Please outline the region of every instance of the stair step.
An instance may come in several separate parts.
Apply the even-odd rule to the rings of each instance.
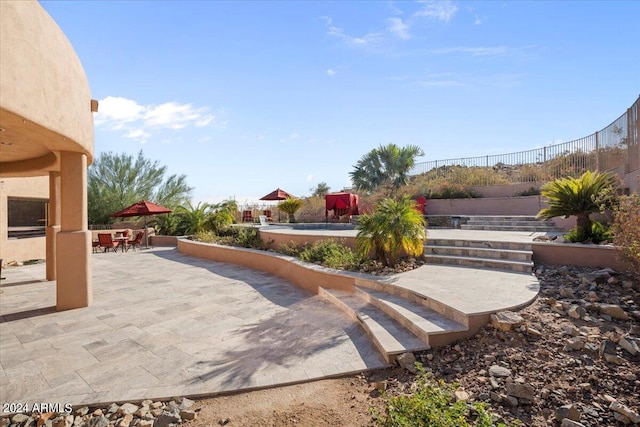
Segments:
[[[388,363],[393,363],[397,355],[407,352],[416,352],[430,349],[431,347],[395,320],[376,307],[368,303],[354,294],[349,292],[332,289],[320,288],[318,295],[335,304],[351,317],[358,321],[369,335],[380,352]]]
[[[508,220],[502,220],[504,219],[488,221],[482,220],[471,219],[464,225],[480,225],[503,226],[521,226],[525,227],[538,226],[553,228],[555,228],[555,226],[537,221]]]
[[[515,231],[536,232],[540,232],[559,231],[559,229],[555,227],[549,226],[540,226],[536,225],[526,226],[502,226],[486,225],[460,224],[461,229],[468,230],[481,230],[504,231]]]
[[[521,242],[496,241],[478,240],[429,239],[428,238],[426,247],[437,247],[441,246],[446,247],[460,247],[496,249],[520,251],[531,251],[532,246],[531,243]]]
[[[425,246],[425,255],[461,256],[468,257],[492,259],[497,259],[517,261],[531,261],[532,255],[532,251],[483,248],[451,246],[445,246],[438,245],[434,246]]]
[[[430,337],[438,335],[467,331],[468,327],[449,319],[430,309],[420,304],[412,302],[399,296],[373,290],[356,287],[356,295],[371,304],[383,311],[383,312],[397,321],[427,344],[432,345]]]
[[[533,262],[519,261],[514,261],[498,259],[479,258],[458,256],[431,255],[427,254],[426,256],[427,262],[437,264],[444,264],[466,266],[477,268],[481,268],[503,270],[523,272],[531,272],[533,266]]]

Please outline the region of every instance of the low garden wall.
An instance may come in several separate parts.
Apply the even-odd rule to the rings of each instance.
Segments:
[[[477,215],[497,215],[501,216],[518,215],[527,215],[534,216],[545,206],[542,200],[541,196],[523,196],[521,197],[490,197],[476,198],[454,199],[428,199],[426,203],[426,211],[428,215],[447,215],[454,216]]]
[[[620,258],[620,252],[612,246],[561,243],[532,242],[533,257],[533,261],[542,264],[550,264],[572,266],[611,268],[618,271],[626,271],[630,269]]]
[[[272,252],[197,242],[182,238],[177,240],[177,247],[179,252],[190,256],[243,266],[269,273],[289,281],[301,288],[316,294],[319,287],[329,288],[353,292],[353,287],[357,279],[355,275],[340,274],[332,270],[314,265],[305,264],[294,258]]]

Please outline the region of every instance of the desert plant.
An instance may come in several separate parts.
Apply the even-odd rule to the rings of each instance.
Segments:
[[[572,228],[564,237],[568,242],[575,243],[589,243],[589,242],[598,244],[610,240],[612,236],[612,234],[607,226],[597,221],[593,221],[589,235],[584,235],[583,231],[577,227]]]
[[[304,202],[302,199],[288,198],[278,204],[277,207],[280,211],[288,214],[289,223],[295,223],[295,213],[303,206]]]
[[[613,243],[622,253],[624,257],[635,271],[640,271],[640,197],[636,192],[628,196],[620,196],[614,209],[614,220],[611,229],[614,238]]]
[[[436,380],[419,366],[419,374],[416,379],[415,390],[412,394],[403,394],[392,397],[386,397],[386,413],[384,418],[378,419],[378,423],[385,427],[408,427],[419,426],[442,427],[458,427],[479,426],[483,427],[506,426],[502,423],[495,423],[492,415],[487,409],[487,403],[471,403],[461,400],[456,401],[454,393],[458,387],[457,383],[448,384],[441,380]]]
[[[210,213],[206,221],[206,225],[211,229],[215,231],[229,226],[235,222],[238,211],[238,206],[236,200],[229,199],[217,204],[211,205],[210,209]]]
[[[367,257],[372,250],[376,258],[386,266],[394,266],[403,249],[408,256],[421,256],[423,252],[423,245],[426,238],[426,222],[424,216],[416,209],[415,201],[405,196],[399,200],[385,199],[380,202],[373,213],[361,215],[356,240],[358,250],[363,257]]]
[[[209,213],[211,206],[207,203],[200,202],[194,207],[191,202],[188,202],[184,205],[179,206],[174,210],[179,217],[184,229],[184,234],[195,234],[209,229],[207,223],[210,213]]]
[[[320,263],[328,267],[342,269],[351,270],[356,268],[360,265],[362,258],[358,253],[354,253],[350,248],[333,239],[326,239],[317,241],[300,251],[299,256],[302,261],[316,263]]]
[[[597,198],[600,193],[607,191],[616,184],[613,174],[587,171],[578,178],[561,178],[546,184],[541,188],[541,193],[547,200],[548,207],[541,210],[538,214],[537,218],[548,219],[561,216],[566,217],[577,216],[576,235],[585,241],[589,240],[592,235],[592,222],[590,218],[590,214],[602,211]]]
[[[471,190],[466,188],[461,184],[451,183],[444,181],[437,182],[425,193],[427,198],[432,199],[449,199],[472,198],[478,197],[478,195]]]

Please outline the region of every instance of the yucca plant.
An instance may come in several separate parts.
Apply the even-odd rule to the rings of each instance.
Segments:
[[[589,240],[592,235],[592,222],[589,215],[601,211],[601,206],[598,200],[598,196],[616,185],[616,179],[612,174],[588,171],[577,178],[568,177],[555,180],[544,185],[541,189],[541,195],[547,199],[548,207],[541,210],[536,217],[543,219],[550,219],[556,217],[563,217],[576,216],[577,220],[575,233],[583,242]]]
[[[304,202],[302,199],[288,198],[278,204],[277,207],[280,211],[288,214],[289,223],[295,223],[295,213],[303,206]]]
[[[372,250],[375,257],[386,266],[395,266],[402,250],[409,256],[421,256],[423,252],[423,247],[426,236],[426,222],[423,215],[416,208],[415,201],[405,196],[397,201],[389,198],[381,201],[374,212],[370,214],[361,215],[359,221],[359,229],[356,239],[357,248],[361,255],[367,257]]]

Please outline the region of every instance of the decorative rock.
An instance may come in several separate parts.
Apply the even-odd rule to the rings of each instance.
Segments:
[[[170,424],[178,424],[181,422],[181,418],[178,416],[173,415],[165,413],[162,413],[156,420],[154,424],[154,427],[169,427]]]
[[[197,415],[196,412],[188,410],[183,410],[181,411],[180,412],[180,417],[185,420],[192,420],[196,419]]]
[[[562,421],[563,419],[568,418],[574,421],[580,421],[581,415],[577,408],[572,404],[566,404],[556,409],[554,413],[555,417],[558,421]]]
[[[584,337],[575,337],[567,340],[566,344],[564,348],[565,351],[577,351],[582,349],[585,347],[586,341]]]
[[[415,365],[416,360],[414,354],[412,353],[404,353],[397,356],[397,361],[400,367],[404,368],[413,373],[417,372]]]
[[[134,414],[139,408],[139,407],[133,404],[129,403],[126,403],[121,406],[120,407],[118,412],[121,414]]]
[[[153,427],[154,423],[154,421],[152,420],[140,420],[139,424],[137,425],[140,427]]]
[[[531,402],[534,400],[534,395],[535,391],[534,387],[528,384],[507,383],[506,388],[507,396],[512,396],[520,399],[524,399]]]
[[[497,329],[507,332],[511,331],[514,328],[523,324],[524,320],[519,314],[509,311],[505,311],[490,315],[492,326]]]
[[[19,424],[23,423],[29,419],[29,416],[26,415],[21,413],[19,413],[11,417],[11,422],[14,424]]]
[[[184,396],[181,400],[179,405],[179,409],[184,410],[191,408],[194,404],[195,402],[185,397]]]
[[[614,412],[614,419],[619,422],[625,425],[627,425],[631,424],[631,420],[627,417],[621,414],[616,412],[615,414]]]
[[[621,357],[616,355],[605,353],[603,356],[606,361],[617,365],[621,365],[626,361]]]
[[[565,287],[561,287],[559,290],[559,293],[562,297],[570,299],[574,299],[576,298],[572,289],[570,288]]]
[[[456,401],[467,401],[470,399],[470,395],[463,389],[459,389],[454,392],[454,393]]]
[[[130,424],[133,419],[133,416],[130,414],[125,414],[124,417],[119,420],[116,425],[118,426],[116,427],[129,427]]]
[[[562,422],[560,427],[586,427],[585,425],[579,422],[572,420],[568,418],[564,418],[562,421]]]
[[[568,316],[571,317],[575,319],[582,319],[586,316],[586,311],[582,306],[572,305],[567,312]]]
[[[507,368],[497,365],[492,365],[489,369],[489,374],[494,377],[507,377],[511,376],[512,372]]]
[[[640,424],[640,415],[624,405],[621,404],[616,400],[610,403],[609,409],[626,417],[634,424]]]
[[[620,346],[632,355],[635,355],[640,352],[640,348],[635,340],[628,336],[625,336],[621,337],[618,343]]]
[[[628,314],[618,305],[612,304],[599,304],[599,309],[601,313],[608,315],[614,318],[624,320],[628,320],[629,318]]]
[[[603,342],[602,340],[600,347],[600,351],[601,355],[608,354],[616,354],[617,352],[617,344],[612,341],[608,340],[604,340]]]
[[[87,427],[108,427],[110,423],[109,419],[103,416],[97,416],[99,417],[94,417],[90,418],[88,422],[86,424]]]
[[[515,407],[519,405],[518,399],[512,396],[507,396],[503,399],[505,403],[506,403],[513,407]]]
[[[527,326],[526,331],[529,335],[536,337],[541,337],[542,335],[542,333],[538,330],[530,326]]]
[[[565,335],[574,336],[574,337],[579,335],[580,334],[578,329],[575,326],[571,325],[562,325],[563,334]]]

